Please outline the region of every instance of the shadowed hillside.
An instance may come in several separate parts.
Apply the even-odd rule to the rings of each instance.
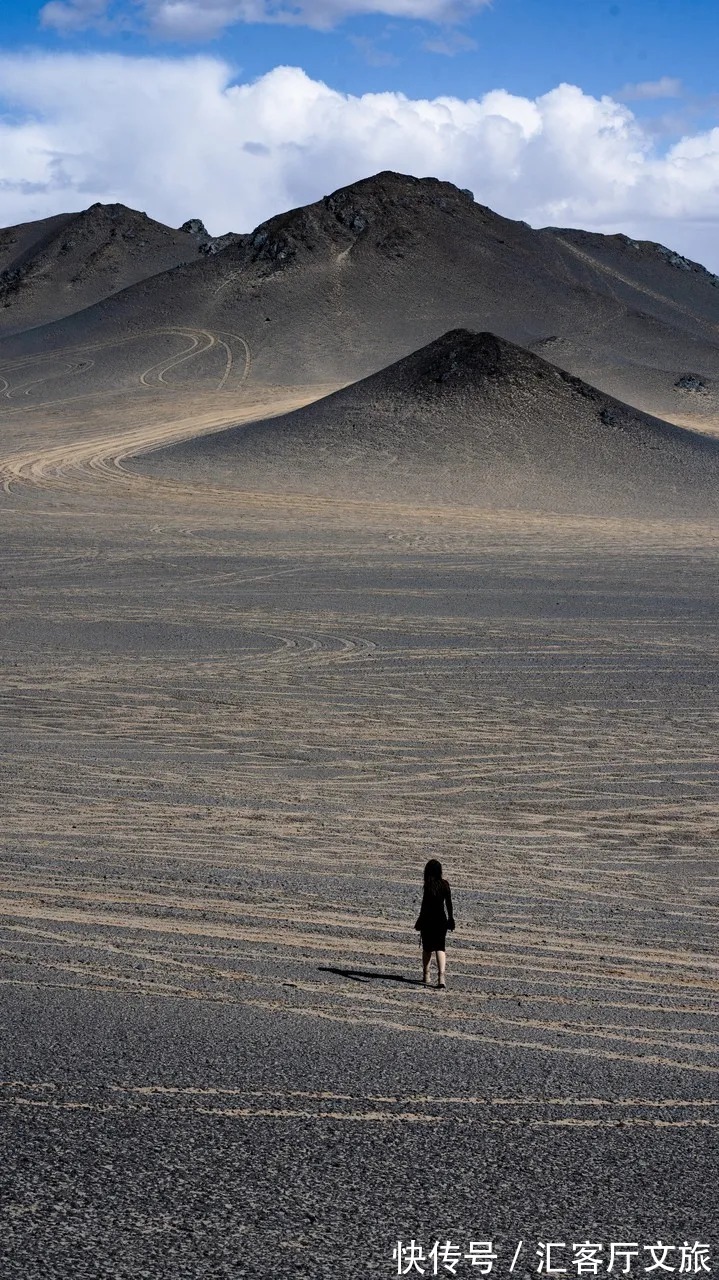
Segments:
[[[719,444],[633,410],[532,354],[491,334],[456,330],[370,377],[291,414],[190,441],[136,460],[135,465],[167,476],[191,478],[243,488],[261,488],[371,498],[469,503],[488,507],[512,506],[599,514],[689,514],[716,509],[719,490]]]
[[[40,324],[45,286],[75,313],[62,321],[0,341],[0,368],[20,360],[102,344],[104,354],[73,392],[136,385],[137,377],[121,354],[113,366],[112,345],[140,338],[146,367],[168,358],[168,325],[184,344],[189,330],[200,351],[213,333],[234,348],[248,349],[248,379],[262,385],[341,385],[373,373],[455,327],[489,331],[534,350],[609,393],[670,420],[714,427],[719,423],[719,280],[704,269],[657,245],[581,232],[531,229],[527,224],[502,218],[450,183],[383,172],[342,189],[310,205],[273,217],[248,235],[216,239],[210,253],[201,251],[202,227],[197,235],[157,229],[164,251],[193,259],[139,281],[77,313],[81,293],[98,297],[127,283],[130,270],[147,277],[147,261],[137,248],[157,225],[122,210],[121,229],[108,240],[111,211],[96,207],[74,221],[72,253],[64,254],[70,229],[52,230],[52,249],[35,250],[33,270],[20,280],[27,323]],[[218,386],[223,375],[215,360],[178,361],[163,377],[163,385]],[[77,225],[84,219],[104,223],[98,250],[80,252]],[[162,267],[162,253],[152,250],[153,268]]]
[[[97,204],[80,213],[61,215],[0,231],[0,333],[11,332],[55,320],[83,309],[143,279],[198,256],[198,238],[182,230],[176,231],[120,204]]]

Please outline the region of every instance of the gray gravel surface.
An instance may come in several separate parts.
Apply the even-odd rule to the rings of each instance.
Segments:
[[[518,1240],[526,1247],[515,1274],[535,1276],[538,1241],[710,1241],[716,1217],[717,1034],[717,539],[714,527],[682,521],[625,522],[309,501],[181,487],[122,471],[110,404],[82,421],[16,418],[27,445],[0,495],[4,566],[0,701],[3,805],[0,899],[2,1280],[271,1278],[316,1280],[392,1276],[395,1240],[495,1240],[503,1278]],[[440,856],[452,882],[458,927],[450,942],[447,994],[421,989],[415,920],[425,859]]]
[[[483,1054],[375,1030],[315,1029],[288,1015],[205,1009],[190,1017],[185,1006],[147,1004],[67,994],[28,1000],[12,1018],[17,1034],[8,1066],[26,1079],[53,1080],[53,1089],[16,1091],[22,1102],[9,1110],[3,1130],[3,1179],[7,1216],[0,1257],[12,1277],[333,1277],[390,1276],[396,1238],[426,1243],[493,1239],[505,1266],[521,1239],[524,1270],[536,1274],[538,1241],[703,1241],[714,1223],[716,1130],[708,1128],[657,1128],[650,1101],[670,1087],[680,1100],[661,1115],[673,1122],[691,1115],[691,1103],[707,1090],[648,1068],[601,1070],[562,1058],[550,1068],[535,1055],[507,1050]],[[521,1109],[439,1102],[412,1106],[420,1118],[406,1119],[406,1092],[440,1098],[469,1091],[529,1099]],[[645,1106],[606,1108],[579,1105],[579,1098],[642,1094]],[[273,1115],[232,1115],[254,1094]],[[558,1107],[548,1099],[556,1093],[577,1099],[577,1105]],[[160,1079],[168,1093],[137,1093]],[[372,1110],[375,1120],[352,1118]],[[466,1262],[457,1274],[474,1273]]]

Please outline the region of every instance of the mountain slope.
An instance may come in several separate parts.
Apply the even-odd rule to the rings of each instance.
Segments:
[[[449,183],[384,172],[336,192],[311,205],[275,217],[225,249],[147,279],[62,322],[0,342],[0,361],[141,333],[147,355],[166,324],[240,336],[251,348],[252,378],[266,384],[344,383],[370,374],[454,327],[489,330],[523,345],[554,343],[551,359],[608,391],[662,416],[719,414],[719,290],[715,276],[674,263],[672,254],[620,238],[553,230],[535,231],[523,223],[500,217]],[[702,394],[691,397],[680,381],[688,376],[701,382]],[[202,363],[195,361],[192,376],[202,379]]]
[[[198,238],[186,232],[174,230],[120,204],[96,204],[79,214],[66,214],[0,231],[0,332],[7,333],[47,323],[83,309],[147,277],[198,257]]]
[[[635,411],[530,353],[491,334],[456,330],[374,375],[289,415],[197,439],[135,460],[134,467],[157,474],[248,488],[264,488],[357,497],[448,502],[621,515],[704,514],[719,507],[719,443]]]

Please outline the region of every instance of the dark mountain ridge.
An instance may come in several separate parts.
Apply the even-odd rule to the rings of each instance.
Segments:
[[[552,229],[534,231],[525,223],[499,216],[450,183],[387,172],[349,185],[312,204],[275,216],[211,255],[193,253],[192,260],[145,279],[57,323],[0,341],[0,360],[139,334],[151,344],[153,332],[169,325],[240,335],[252,352],[252,379],[271,385],[344,383],[366,376],[432,340],[440,332],[459,327],[491,331],[515,343],[546,351],[554,362],[613,395],[662,416],[719,414],[719,292],[712,274],[652,245],[621,237]],[[706,394],[690,398],[682,378],[697,378]]]
[[[175,231],[124,205],[98,203],[77,214],[66,214],[0,231],[0,324],[5,332],[45,323],[83,309],[149,276],[198,257],[197,239],[183,231]]]

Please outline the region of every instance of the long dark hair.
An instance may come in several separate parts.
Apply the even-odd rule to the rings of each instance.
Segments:
[[[442,870],[442,866],[438,859],[432,858],[426,864],[424,870],[424,891],[427,896],[440,896],[448,886],[446,881],[443,877]]]

